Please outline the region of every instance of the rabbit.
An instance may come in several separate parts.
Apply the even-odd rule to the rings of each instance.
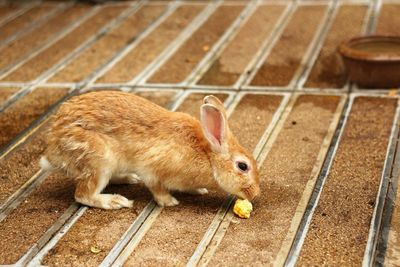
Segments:
[[[101,191],[110,183],[133,183],[142,182],[151,192],[159,206],[174,206],[180,203],[170,193],[170,191],[192,192],[200,194],[208,193],[207,189],[224,191],[250,201],[260,193],[260,179],[255,160],[249,152],[240,145],[229,129],[225,108],[218,98],[210,95],[205,97],[200,108],[200,121],[185,113],[169,111],[145,99],[130,93],[115,91],[98,91],[75,96],[61,105],[57,112],[51,118],[52,122],[46,134],[47,145],[44,156],[39,160],[43,170],[62,170],[68,175],[76,178],[75,201],[88,206],[106,209],[118,209],[124,207],[132,207],[134,202],[118,194],[105,194]]]

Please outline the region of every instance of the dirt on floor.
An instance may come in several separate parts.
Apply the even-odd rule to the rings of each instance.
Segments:
[[[6,4],[8,5],[0,6],[0,18],[3,18],[9,15],[11,15],[21,7],[18,5],[10,4]]]
[[[8,198],[40,169],[38,164],[40,157],[43,153],[45,148],[45,141],[43,132],[46,126],[43,126],[41,130],[37,131],[37,134],[14,150],[4,158],[0,159],[0,203],[3,203]]]
[[[2,126],[0,129],[0,148],[5,146],[32,123],[47,111],[54,104],[67,94],[68,89],[56,88],[38,88],[13,104],[0,114],[0,125]],[[14,122],[18,121],[18,123]]]
[[[164,209],[136,249],[125,264],[126,266],[141,265],[147,265],[178,266],[183,265],[187,262],[197,246],[224,200],[227,198],[227,194],[222,192],[214,192],[201,196],[197,196],[186,194],[181,194],[177,195],[180,205],[173,207]],[[230,122],[231,129],[240,142],[253,151],[258,141],[268,126],[274,113],[277,109],[282,98],[281,96],[261,95],[246,95],[238,105],[231,117]]]
[[[0,27],[0,41],[2,41],[21,31],[26,28],[32,23],[38,20],[43,16],[52,11],[55,9],[55,5],[41,5],[36,7],[35,7],[26,12],[22,15]],[[1,14],[0,17],[2,18]]]
[[[251,82],[251,85],[262,86],[286,86],[290,83],[300,64],[304,54],[308,47],[318,28],[321,23],[327,8],[324,4],[320,6],[299,6],[279,39],[269,55],[264,62]]]
[[[2,79],[6,81],[28,81],[33,80],[50,68],[73,51],[105,25],[111,20],[121,13],[126,8],[122,7],[111,6],[102,8],[94,16],[90,18],[64,37],[42,52],[28,61],[20,67]]]
[[[27,251],[65,211],[73,201],[73,196],[74,184],[73,180],[61,175],[51,175],[27,198],[0,223],[0,242],[2,246],[0,253],[1,264],[10,264],[14,263],[26,253]]]
[[[381,178],[388,143],[396,107],[397,99],[391,99],[368,97],[358,97],[354,101],[350,115],[344,129],[338,149],[316,209],[298,261],[298,266],[322,265],[331,266],[349,266],[361,265],[367,240],[370,223]]]
[[[204,9],[205,5],[184,5],[177,8],[177,10],[171,15],[153,31],[119,62],[101,77],[97,81],[106,83],[117,82],[127,82],[131,80],[145,68],[150,63],[170,44],[171,40],[175,39],[193,20],[200,12],[200,11]]]
[[[206,85],[215,85],[226,86],[233,85],[244,71],[246,67],[261,47],[261,45],[265,42],[266,38],[270,36],[272,29],[286,7],[283,5],[262,5],[256,10],[225,49],[223,53],[219,56],[203,75],[197,84]]]
[[[261,186],[262,194],[254,203],[254,212],[249,220],[234,219],[211,262],[209,266],[220,266],[228,264],[241,265],[272,265],[286,235],[304,189],[308,181],[322,143],[326,135],[340,97],[322,96],[300,96],[297,100],[285,123],[264,162],[261,166],[261,172],[262,182]],[[239,256],[242,252],[246,252],[246,257]]]
[[[18,39],[8,44],[4,47],[0,49],[0,70],[6,67],[20,59],[26,57],[26,54],[36,48],[43,45],[51,38],[55,36],[64,28],[71,24],[89,10],[90,6],[82,5],[74,5],[76,6],[65,9],[58,14],[53,17],[44,25]]]
[[[190,73],[200,61],[211,47],[215,44],[225,31],[233,22],[237,17],[239,13],[243,10],[244,6],[240,5],[227,6],[223,5],[216,9],[216,10],[201,27],[190,36],[190,37],[165,64],[161,66],[158,70],[147,82],[152,83],[178,83],[183,81]]]
[[[155,21],[162,13],[165,9],[167,5],[145,5],[127,18],[118,26],[112,30],[93,45],[88,48],[85,52],[50,79],[50,82],[78,82],[84,79],[113,56],[117,52],[124,46],[138,38],[139,34],[145,30],[149,24]]]
[[[367,9],[367,6],[349,6],[343,5],[339,10],[333,22],[330,30],[325,40],[325,42],[315,63],[305,84],[304,87],[323,88],[341,88],[346,84],[347,78],[342,61],[339,54],[337,52],[337,47],[346,40],[362,33],[361,32]]]

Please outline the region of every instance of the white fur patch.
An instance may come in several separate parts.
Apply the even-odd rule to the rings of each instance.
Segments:
[[[45,156],[42,156],[39,162],[39,164],[42,169],[42,170],[47,171],[52,170],[54,168],[51,164],[47,159]]]

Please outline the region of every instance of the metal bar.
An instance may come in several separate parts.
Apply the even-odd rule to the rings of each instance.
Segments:
[[[350,95],[350,96],[344,107],[343,113],[339,122],[334,136],[330,147],[327,154],[323,167],[315,185],[314,190],[311,196],[299,227],[285,263],[285,266],[295,266],[296,262],[298,258],[303,244],[309,228],[315,210],[318,204],[320,196],[331,167],[343,133],[346,124],[349,116],[354,99],[354,95]]]
[[[114,265],[114,266],[119,264],[114,262],[118,258],[120,262],[122,258],[129,257],[130,253],[128,253],[132,247],[136,247],[138,243],[148,230],[142,225],[149,225],[148,221],[149,218],[154,219],[158,216],[161,210],[154,201],[150,201],[133,223],[123,235],[108,254],[106,258],[102,262],[98,267],[104,267]],[[137,242],[132,241],[132,237],[136,237]]]
[[[333,0],[329,2],[324,18],[322,20],[320,25],[316,31],[312,40],[307,49],[297,70],[288,86],[290,88],[296,90],[299,85],[300,81],[304,80],[306,70],[311,68],[313,65],[312,59],[317,57],[322,46],[329,29],[338,10],[338,6],[337,1],[339,0]]]
[[[297,1],[292,1],[281,17],[277,23],[270,36],[266,41],[262,48],[254,57],[253,59],[246,68],[246,70],[239,78],[234,86],[235,87],[241,88],[248,85],[252,80],[261,67],[264,62],[270,54],[270,53],[282,34],[288,24],[294,13],[298,5]]]
[[[76,56],[115,26],[122,22],[125,18],[134,12],[136,12],[140,6],[142,2],[137,2],[137,3],[130,5],[130,7],[116,18],[111,21],[106,25],[100,29],[97,33],[77,48],[70,54],[60,61],[55,65],[43,74],[36,80],[34,84],[23,88],[8,100],[5,105],[0,107],[0,112],[1,112],[18,99],[39,87],[57,71],[57,70],[70,61]],[[11,151],[18,145],[28,138],[29,135],[23,136],[27,132],[31,133],[30,134],[46,121],[48,116],[60,102],[58,102],[52,109],[45,113],[34,123],[34,127],[26,129],[20,138],[16,138],[14,142],[10,145],[4,149],[0,151],[0,159],[2,158]],[[64,100],[71,96],[78,89],[82,89],[78,86],[76,86],[62,99]],[[93,10],[92,12],[88,12],[92,15],[94,14]],[[103,67],[108,65],[106,63]],[[94,9],[98,9],[96,6]]]
[[[62,9],[63,5],[58,5],[58,7],[51,11],[47,13],[47,14],[32,22],[26,27],[15,33],[4,40],[3,39],[0,43],[0,49],[21,36],[26,34],[37,28],[45,23],[50,19],[59,13],[60,10]]]
[[[244,24],[248,21],[256,9],[257,7],[258,1],[250,1],[247,5],[238,16],[231,24],[224,33],[197,65],[185,79],[182,83],[186,86],[188,86],[194,83],[201,78],[202,75],[214,61],[215,58],[223,52],[230,42],[236,35]]]
[[[88,208],[85,206],[81,206],[80,208],[79,204],[75,203],[70,206],[70,208],[65,212],[66,216],[68,216],[73,215],[70,218],[44,246],[44,247],[39,250],[38,248],[37,248],[39,252],[33,257],[31,257],[30,261],[27,265],[28,267],[32,267],[41,266],[41,262],[46,255],[56,244],[69,230],[75,223],[84,213]],[[79,207],[77,211],[74,214],[73,211],[75,207]],[[27,254],[22,257],[27,259],[29,254]]]
[[[369,9],[368,14],[366,17],[366,22],[365,20],[364,26],[362,32],[366,34],[373,34],[371,33],[375,32],[376,26],[378,19],[379,14],[381,9],[382,4],[382,0],[372,0],[371,8]]]
[[[58,106],[61,103],[67,99],[71,96],[70,93],[74,90],[70,88],[70,92],[68,93],[55,103],[51,106],[48,109],[48,110],[37,119],[30,124],[29,126],[16,136],[13,139],[8,145],[1,149],[0,150],[0,160],[7,156],[9,153],[19,145],[23,143],[30,137],[49,119],[50,115]]]
[[[396,144],[397,143],[394,159],[393,166],[389,178],[389,186],[386,197],[385,205],[383,211],[381,226],[379,230],[379,239],[378,241],[374,260],[373,265],[378,267],[384,266],[385,258],[389,240],[389,235],[392,222],[392,218],[398,196],[397,194],[398,190],[398,182],[400,174],[400,161],[399,144],[400,134],[398,131],[397,136]]]
[[[216,9],[220,5],[220,0],[216,1],[218,2],[213,2],[208,5],[185,29],[174,41],[172,41],[168,47],[164,49],[162,53],[138,75],[127,83],[133,85],[141,84],[147,87],[146,80],[152,76],[158,69],[161,66],[170,58],[189,37],[203,24]]]
[[[27,86],[31,83],[23,82],[0,82],[0,88],[3,87],[22,87]]]
[[[79,208],[79,203],[75,203],[69,207],[60,218],[57,219],[57,220],[45,233],[27,252],[15,265],[18,266],[24,266],[29,263],[31,262],[32,258],[36,255],[37,255],[41,248],[43,248],[51,239],[54,235],[61,234],[61,233],[60,229],[63,227],[73,214],[77,212]]]
[[[347,95],[343,96],[337,106],[336,110],[334,114],[325,137],[322,143],[314,165],[309,177],[310,177],[303,191],[302,196],[294,213],[289,230],[288,231],[285,238],[282,243],[280,250],[277,255],[275,259],[274,266],[284,266],[285,262],[287,259],[296,234],[304,213],[307,207],[307,203],[309,202],[311,194],[313,191],[314,187],[324,163],[324,161],[328,151],[334,135],[346,102],[347,100]]]
[[[296,90],[303,88],[306,81],[317,59],[324,44],[325,39],[330,30],[335,17],[337,14],[339,8],[338,5],[338,0],[334,0],[333,6],[330,11],[330,15],[325,22],[324,28],[321,30],[320,35],[315,42],[315,44],[309,47],[310,55],[305,63],[303,68],[296,79],[294,85]]]
[[[12,20],[25,13],[31,9],[41,3],[39,2],[41,1],[32,1],[31,3],[25,4],[18,10],[12,13],[7,15],[0,20],[0,27],[4,25]],[[6,3],[3,3],[3,5],[6,5]]]
[[[170,16],[179,6],[180,2],[175,1],[175,2],[170,3],[166,11],[160,16],[152,23],[140,34],[130,43],[126,45],[111,58],[106,64],[102,66],[96,71],[95,71],[85,79],[82,83],[85,87],[92,84],[100,77],[109,70],[140,43],[144,39],[154,30]]]
[[[398,141],[400,116],[400,100],[398,100],[395,118],[394,118],[389,141],[387,148],[387,153],[385,159],[384,166],[378,192],[376,197],[374,210],[372,215],[366,248],[364,254],[362,266],[367,267],[374,266],[374,259],[377,246],[379,239],[380,229],[382,221],[384,209],[390,181],[390,177],[393,166],[394,161],[397,142]]]
[[[61,32],[54,34],[50,37],[46,41],[43,45],[40,45],[34,48],[26,54],[21,56],[19,59],[5,67],[0,70],[0,79],[2,79],[12,71],[14,70],[39,53],[55,42],[60,39],[71,30],[72,30],[82,21],[89,15],[91,14],[91,12],[87,12],[89,13],[85,15],[76,21],[72,23],[62,30]],[[55,15],[59,14],[61,12],[69,7],[73,6],[73,2],[69,3],[67,3],[62,5],[57,11]]]
[[[24,185],[4,202],[1,207],[0,214],[0,222],[2,222],[6,217],[9,214],[22,202],[24,198],[30,194],[36,187],[38,185],[43,181],[46,176],[45,172],[39,171],[33,175]]]

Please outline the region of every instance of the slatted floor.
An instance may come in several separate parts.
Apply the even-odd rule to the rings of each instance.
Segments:
[[[71,1],[31,1],[10,3],[2,0],[0,7],[0,265],[31,266],[283,266],[400,266],[400,220],[398,180],[400,159],[398,147],[400,106],[397,88],[371,89],[358,88],[347,81],[335,47],[355,34],[400,34],[400,1],[396,0],[202,1],[124,1],[95,5]],[[197,117],[204,95],[214,94],[224,101],[229,117],[231,129],[245,147],[252,151],[262,175],[262,196],[253,202],[255,209],[249,220],[238,219],[231,211],[234,197],[215,191],[203,196],[176,194],[182,204],[171,208],[158,208],[146,187],[139,185],[111,185],[105,190],[134,199],[134,208],[109,211],[83,207],[73,201],[74,181],[60,173],[48,174],[39,170],[38,161],[45,148],[44,134],[51,114],[60,104],[76,94],[103,89],[121,90],[142,96],[168,109],[185,112]],[[101,252],[93,253],[90,247],[97,247]]]

